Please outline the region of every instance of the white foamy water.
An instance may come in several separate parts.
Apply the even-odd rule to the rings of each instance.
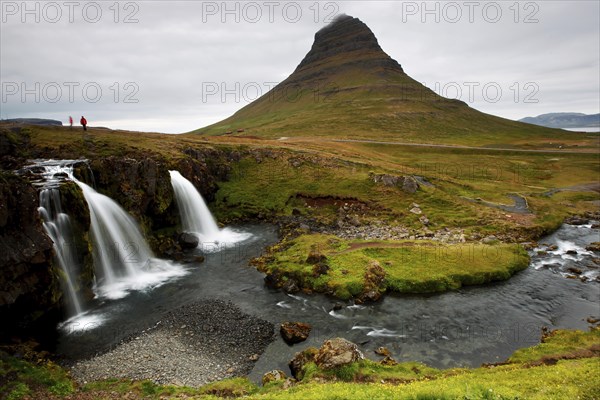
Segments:
[[[184,177],[178,171],[170,170],[171,182],[181,218],[181,222],[183,230],[196,236],[199,240],[198,247],[205,253],[213,253],[230,248],[236,244],[249,238],[251,235],[246,232],[242,232],[229,228],[219,229],[214,218],[201,195],[191,182]]]

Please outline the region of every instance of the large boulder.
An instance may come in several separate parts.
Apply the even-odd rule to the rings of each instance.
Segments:
[[[281,324],[280,331],[282,337],[286,343],[290,345],[304,341],[307,339],[311,331],[312,327],[309,323],[295,322],[285,322]]]
[[[416,179],[412,176],[399,176],[387,174],[375,174],[371,176],[375,183],[380,183],[385,186],[392,187],[397,187],[409,194],[413,194],[419,189],[419,184]]]
[[[343,338],[336,338],[325,341],[315,358],[315,362],[318,367],[324,369],[331,369],[356,362],[364,359],[364,356],[357,345]]]
[[[315,362],[316,357],[319,352],[319,350],[313,347],[308,348],[295,354],[292,360],[288,364],[293,377],[299,380],[303,379],[304,373],[304,366],[311,362]]]

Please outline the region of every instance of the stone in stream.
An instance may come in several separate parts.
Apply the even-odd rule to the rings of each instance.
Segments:
[[[385,347],[382,346],[373,351],[376,353],[376,354],[382,356],[387,357],[391,355],[390,351]]]
[[[189,233],[187,233],[183,232],[179,237],[179,244],[180,244],[182,248],[190,249],[198,247],[199,241],[198,237]]]
[[[600,252],[600,242],[593,242],[586,246],[586,250],[590,251],[599,252]]]
[[[305,341],[308,337],[312,328],[311,324],[299,322],[285,322],[281,324],[280,331],[282,337],[287,344],[291,345]]]

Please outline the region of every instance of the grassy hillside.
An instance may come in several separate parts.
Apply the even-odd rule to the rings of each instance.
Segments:
[[[520,140],[561,139],[568,137],[568,132],[513,121],[479,112],[461,101],[443,98],[407,75],[400,66],[380,48],[375,37],[368,27],[357,19],[348,17],[334,22],[316,34],[312,48],[293,73],[273,89],[225,120],[191,132],[204,135],[230,135],[276,139],[282,137],[330,137],[354,139],[392,140],[405,142],[451,144],[465,144],[479,146],[506,145]]]
[[[459,101],[442,98],[405,74],[391,75],[371,71],[372,75],[349,71],[320,79],[318,83],[307,82],[295,83],[285,82],[225,120],[193,132],[206,135],[222,135],[229,131],[238,136],[254,136],[274,139],[282,137],[330,137],[354,139],[391,140],[421,143],[461,144],[481,146],[502,145],[529,138],[552,138],[559,139],[568,137],[568,132],[512,121],[480,112]],[[244,133],[237,133],[237,129],[243,129]]]

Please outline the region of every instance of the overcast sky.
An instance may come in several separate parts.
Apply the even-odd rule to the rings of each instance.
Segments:
[[[600,113],[600,1],[458,1],[454,2],[390,1],[296,1],[218,2],[202,1],[52,1],[26,2],[1,0],[0,56],[1,118],[38,117],[58,119],[66,124],[69,114],[77,120],[84,114],[92,126],[175,133],[197,129],[227,117],[290,75],[312,45],[314,34],[336,15],[344,13],[359,18],[372,29],[384,51],[399,62],[410,76],[446,97],[459,98],[478,110],[512,119],[552,112]]]

